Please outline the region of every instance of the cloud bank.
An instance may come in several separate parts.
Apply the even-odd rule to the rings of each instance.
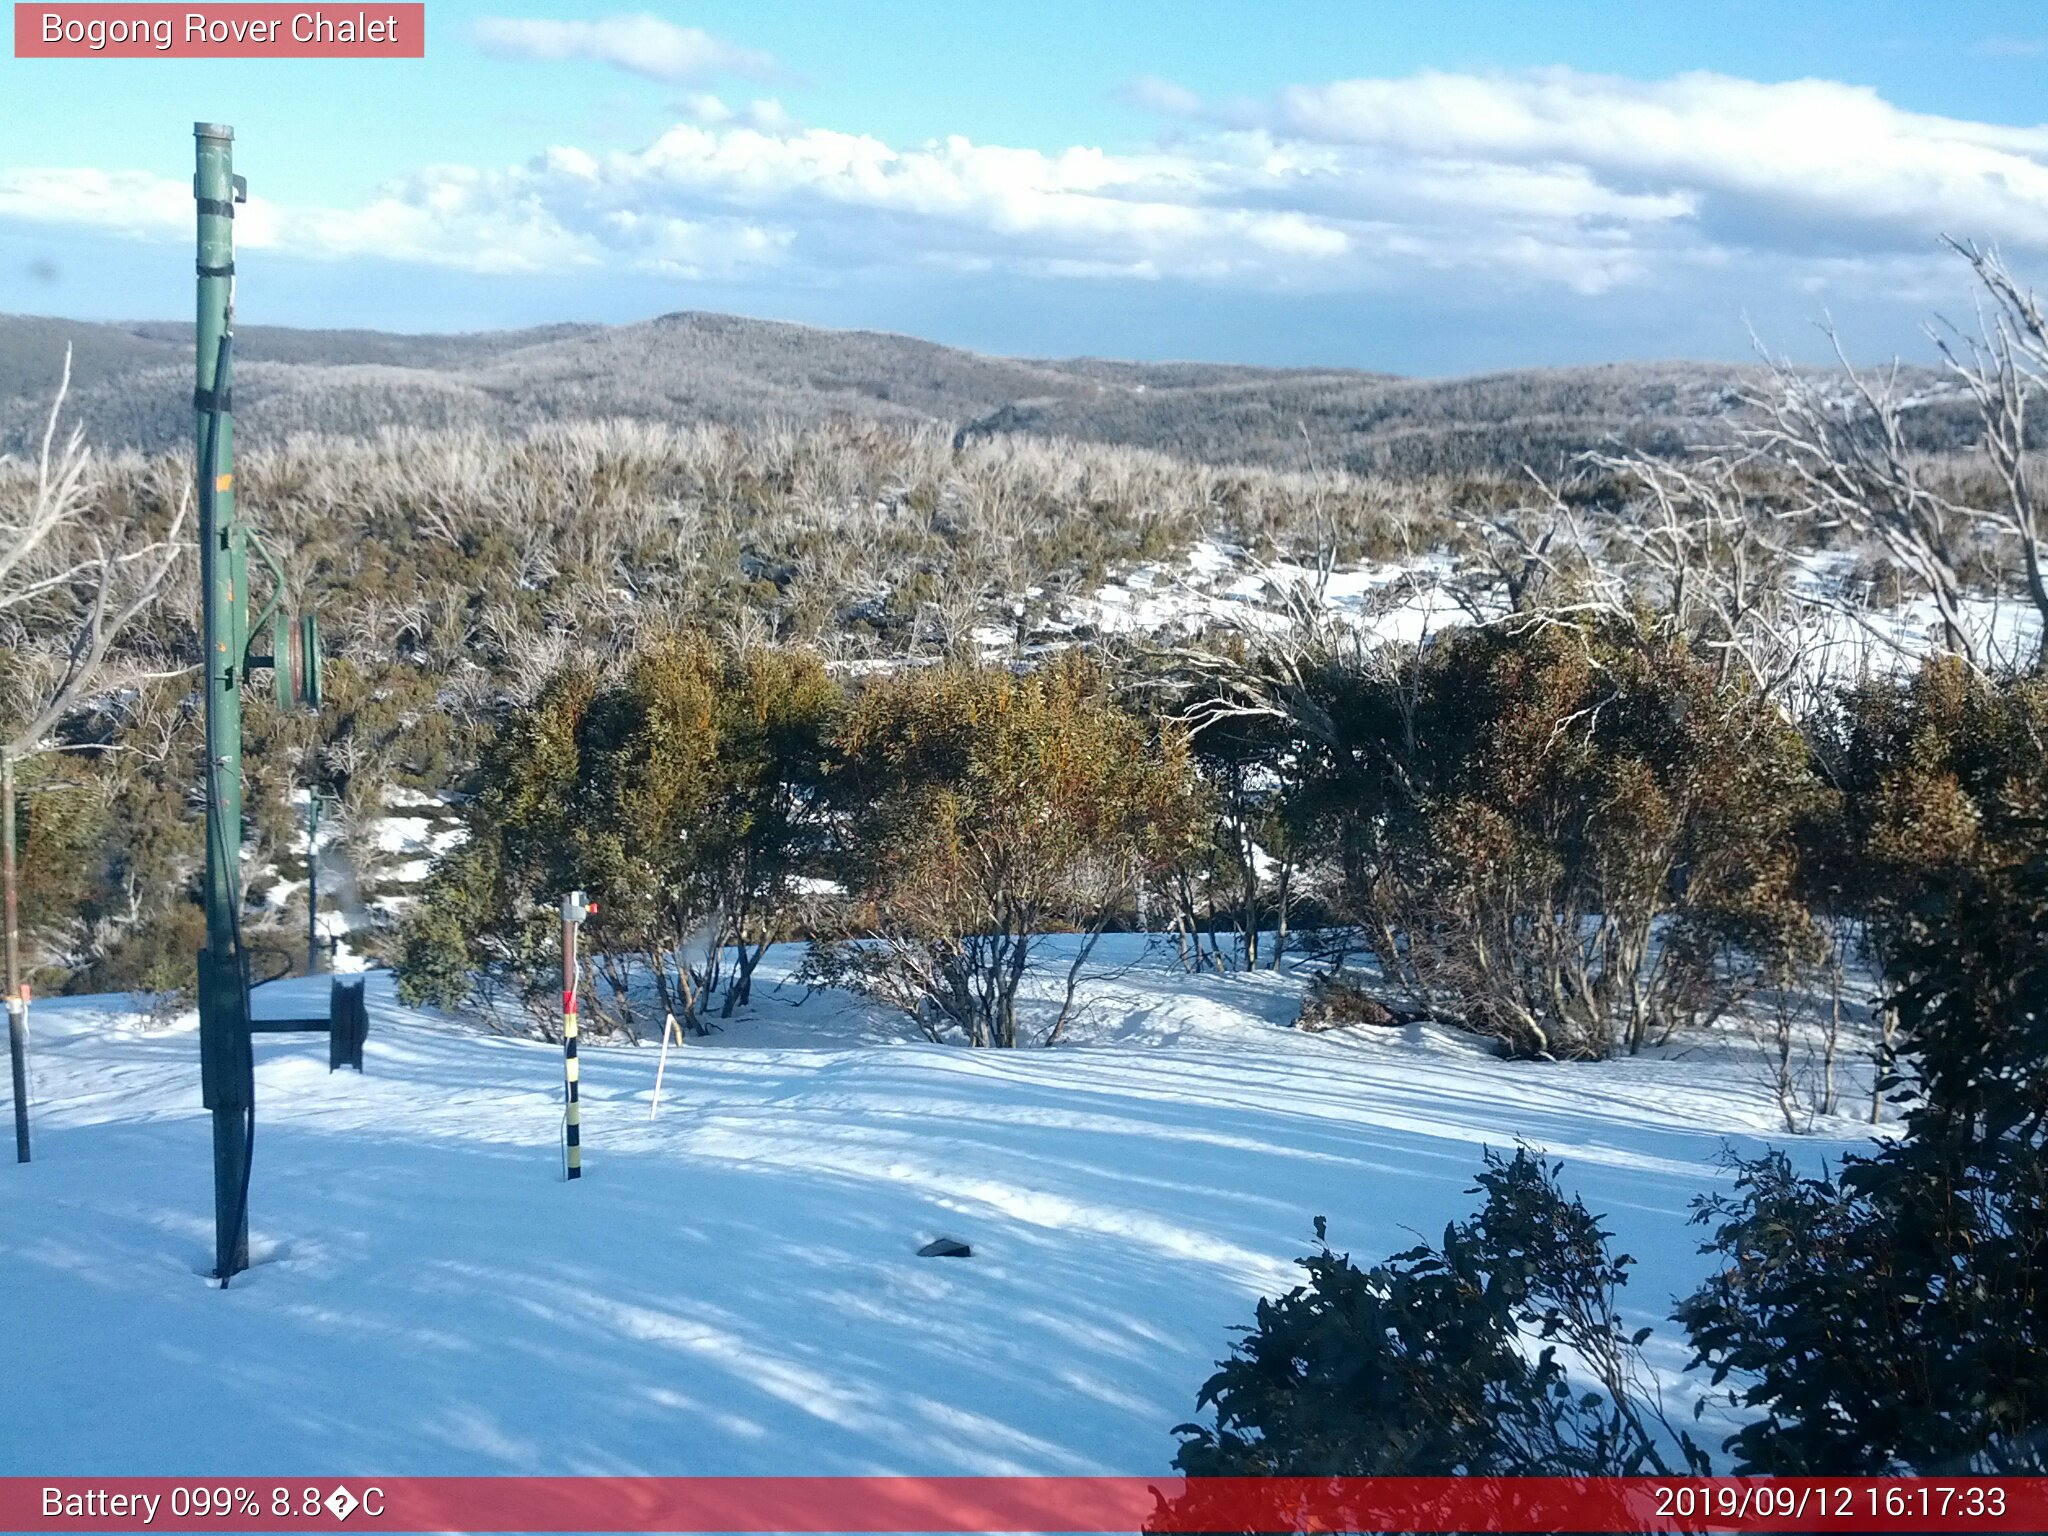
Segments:
[[[774,100],[733,107],[704,90],[677,98],[678,123],[638,151],[601,154],[565,145],[511,167],[421,166],[353,209],[252,203],[241,231],[245,244],[323,261],[370,254],[487,274],[609,270],[679,278],[841,282],[864,273],[999,273],[1056,280],[1135,279],[1284,294],[1426,289],[1444,294],[1668,292],[1677,302],[1709,282],[1721,294],[1845,284],[1905,294],[1928,281],[1942,233],[1999,244],[2022,263],[2048,252],[2048,126],[2007,126],[1905,111],[1866,88],[1818,79],[1766,83],[1700,72],[1652,82],[1557,69],[1496,75],[1434,73],[1295,86],[1264,100],[1211,103],[1171,81],[1137,80],[1127,94],[1160,124],[1152,145],[1128,151],[983,145],[958,136],[901,146],[864,134],[798,123]],[[480,41],[519,57],[597,59],[669,82],[767,70],[766,58],[650,17],[481,23]],[[189,190],[180,182],[130,172],[0,171],[0,218],[75,225],[138,238],[183,238],[189,227]]]

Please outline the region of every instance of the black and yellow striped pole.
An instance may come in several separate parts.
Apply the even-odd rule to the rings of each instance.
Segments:
[[[577,975],[577,942],[580,926],[596,909],[582,891],[571,891],[562,898],[563,940],[563,979],[565,1084],[564,1146],[566,1179],[579,1180],[582,1171],[579,1084]]]

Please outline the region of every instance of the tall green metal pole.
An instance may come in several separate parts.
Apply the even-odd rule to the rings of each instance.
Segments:
[[[205,687],[207,838],[205,897],[208,945],[198,958],[203,1097],[213,1124],[217,1278],[224,1280],[247,1267],[247,1185],[253,1076],[239,919],[242,789],[240,688],[247,641],[246,535],[235,514],[230,351],[233,321],[234,203],[231,127],[195,124],[197,231],[197,363],[195,401],[201,552],[202,628],[206,657]]]

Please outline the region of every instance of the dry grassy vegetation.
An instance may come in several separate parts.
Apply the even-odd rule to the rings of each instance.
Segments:
[[[330,708],[317,720],[282,718],[252,689],[249,718],[255,863],[304,877],[288,790],[313,778],[334,796],[341,826],[365,836],[385,790],[463,791],[502,716],[570,665],[612,668],[664,635],[691,629],[739,645],[801,645],[844,667],[976,655],[975,635],[1085,641],[1066,605],[1133,563],[1175,561],[1204,533],[1275,553],[1335,529],[1352,555],[1391,554],[1450,528],[1409,501],[1410,489],[1344,477],[1212,468],[1145,451],[1002,439],[961,444],[937,428],[839,424],[751,432],[614,422],[573,424],[518,434],[389,432],[370,439],[303,439],[244,452],[238,466],[243,501],[287,571],[287,607],[317,603],[328,635]],[[187,803],[197,725],[190,665],[198,600],[192,564],[172,568],[160,598],[123,629],[90,701],[65,713],[54,743],[77,750],[36,756],[23,770],[50,783],[28,852],[36,880],[29,915],[53,982],[155,985],[179,971],[199,850]],[[49,547],[52,574],[70,570],[96,540],[136,549],[160,544],[178,516],[190,467],[181,457],[78,456],[70,466],[76,507]],[[10,631],[3,677],[10,728],[32,721],[71,652],[76,613],[92,605],[77,571],[0,612]],[[41,494],[37,462],[0,459],[0,504],[27,507]]]
[[[1669,452],[1726,436],[1758,369],[1693,363],[1636,363],[1521,371],[1461,379],[1414,379],[1344,370],[987,357],[892,334],[827,331],[721,315],[685,313],[620,327],[567,326],[449,337],[245,328],[237,333],[236,398],[246,441],[280,442],[293,435],[369,437],[386,428],[478,430],[501,436],[572,420],[704,422],[747,429],[837,421],[939,426],[971,436],[1025,435],[1149,448],[1210,463],[1247,463],[1282,469],[1335,468],[1402,479],[1473,472],[1555,474],[1587,450]],[[189,438],[190,327],[164,324],[108,325],[0,316],[0,453],[32,450],[66,345],[77,353],[76,416],[93,442],[172,452]],[[1915,444],[1935,452],[1957,448],[1975,436],[1969,401],[1935,369],[1915,369],[1902,382],[1924,402],[1914,417]]]
[[[834,337],[693,316],[653,325],[698,348],[641,387],[736,372],[779,389],[925,391],[895,419],[684,427],[647,418],[251,439],[238,467],[242,501],[285,567],[288,608],[320,607],[332,658],[328,710],[312,720],[251,703],[252,927],[290,964],[305,867],[291,794],[310,783],[330,796],[345,841],[364,851],[394,790],[468,804],[472,844],[505,855],[464,896],[470,929],[439,935],[435,994],[455,1002],[472,972],[521,994],[546,963],[512,943],[553,885],[575,880],[668,915],[606,963],[658,976],[666,1005],[697,1017],[725,962],[680,958],[707,922],[733,946],[809,932],[838,976],[860,971],[836,939],[921,948],[930,982],[874,984],[976,1039],[1013,1035],[1012,1021],[947,999],[955,963],[990,934],[1140,921],[1171,929],[1188,965],[1274,965],[1291,946],[1373,957],[1384,1005],[1455,1019],[1534,1053],[1603,1055],[1846,967],[1872,918],[1814,895],[1815,833],[1858,767],[1840,752],[1884,689],[1844,695],[1884,646],[1842,649],[1905,601],[1932,606],[1933,643],[1989,698],[2038,661],[2031,630],[1986,628],[1989,601],[2047,611],[2028,413],[2041,368],[2039,309],[1993,262],[1969,252],[2003,322],[1942,384],[1777,370],[1738,398],[1728,376],[1630,374],[1667,419],[1725,416],[1718,452],[1580,454],[1560,476],[1498,472],[1457,451],[1438,475],[1231,466],[1142,448],[966,431],[916,418],[944,401],[1043,386],[1035,411],[1090,411],[1112,437],[1124,412],[1174,409],[1178,432],[1232,392],[1295,402],[1393,385],[1204,367],[1006,363],[878,337]],[[189,468],[183,457],[38,449],[0,464],[0,502],[19,529],[62,502],[5,604],[0,699],[31,779],[27,919],[46,982],[175,986],[193,928],[194,569],[173,563],[158,601],[132,601],[178,522]],[[921,780],[922,810],[891,802],[860,767],[887,688],[907,688],[903,719],[1001,722],[1004,676],[1078,647],[1093,655],[1090,689],[1003,750],[1031,761],[1069,761],[1126,732],[1129,752],[1178,767],[1147,803],[1198,805],[1185,836],[1090,846],[1124,872],[1107,892],[1081,862],[1021,900],[972,858],[996,859],[994,805],[973,750]],[[528,369],[534,390],[631,375],[646,328],[473,338],[261,337],[259,366],[410,370],[413,376]],[[770,749],[732,729],[666,814],[782,871],[768,886],[710,857],[636,865],[649,811],[610,763],[623,751],[654,772],[709,728],[674,695],[640,695],[661,656],[691,656],[703,709],[737,721],[782,707],[777,655],[818,681],[803,731]],[[1176,571],[1200,539],[1266,579],[1265,602],[1173,633],[1098,634],[1090,595],[1136,567]],[[1442,419],[1397,413],[1404,433],[1492,412],[1497,449],[1612,408],[1614,378],[1431,385]],[[1365,561],[1407,572],[1375,602],[1429,583],[1474,626],[1464,636],[1385,642],[1372,605],[1344,613],[1324,596],[1333,572]],[[585,808],[514,858],[505,806],[544,718],[563,752],[549,804]],[[955,882],[942,901],[884,867],[867,830],[941,805],[958,825],[922,877]],[[833,822],[795,851],[749,841],[763,785]],[[174,331],[99,333],[102,400],[118,363],[176,343]],[[1125,827],[1094,785],[1056,813]],[[1963,406],[1977,426],[1961,450],[1936,452]],[[610,739],[624,709],[656,736]],[[605,823],[617,848],[568,855]],[[1319,446],[1301,420],[1298,461]]]

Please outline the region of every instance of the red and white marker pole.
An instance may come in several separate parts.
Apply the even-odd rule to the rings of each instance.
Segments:
[[[563,940],[563,1039],[565,1059],[565,1114],[564,1125],[565,1177],[571,1181],[582,1177],[581,1153],[578,1040],[577,943],[580,926],[597,908],[582,891],[571,891],[562,898]]]

